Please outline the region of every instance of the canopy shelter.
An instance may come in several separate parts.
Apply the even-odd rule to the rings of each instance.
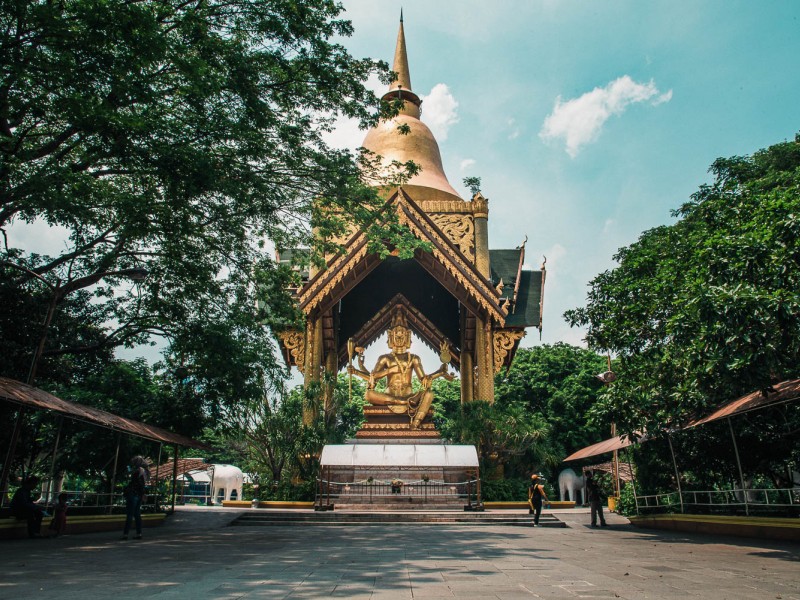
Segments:
[[[26,408],[52,412],[64,417],[127,435],[133,436],[159,443],[159,463],[162,443],[174,446],[174,459],[178,460],[178,448],[182,446],[198,449],[211,450],[209,446],[197,440],[148,424],[60,398],[43,390],[13,379],[0,377],[0,399],[19,406],[21,411]],[[3,467],[3,487],[5,487],[13,458],[11,450],[15,440],[11,441]],[[53,451],[53,465],[50,476],[52,482],[60,434],[60,427]],[[6,501],[7,489],[2,489],[0,493],[0,506]],[[175,495],[175,478],[177,474],[173,468],[173,486],[172,501],[174,509]],[[119,437],[116,454],[114,458],[114,472],[119,451]],[[112,495],[116,483],[112,479],[111,488]]]
[[[800,379],[784,381],[764,389],[754,391],[724,404],[708,415],[691,421],[683,427],[674,430],[688,429],[723,419],[727,419],[739,474],[741,488],[740,492],[744,500],[745,513],[749,514],[745,477],[742,468],[736,437],[731,421],[731,417],[781,404],[786,404],[800,400]],[[629,437],[617,436],[578,450],[566,458],[563,462],[572,461],[617,451],[638,442],[643,442],[652,439],[646,433],[634,440]],[[672,443],[671,431],[667,431],[666,436],[670,449],[678,490],[678,494],[682,513],[684,503],[677,463]]]
[[[151,425],[116,415],[112,413],[59,398],[43,390],[12,379],[0,377],[0,399],[38,410],[45,410],[57,413],[72,419],[157,442],[199,449],[211,449],[206,444],[188,437]]]
[[[685,428],[694,427],[717,420],[783,403],[788,403],[800,399],[800,379],[782,382],[763,390],[752,392],[725,404],[709,415],[699,419],[691,421]]]
[[[476,448],[470,445],[357,443],[340,445],[325,445],[320,457],[320,474],[315,510],[333,510],[332,498],[345,505],[359,504],[368,498],[370,504],[379,500],[384,502],[401,500],[416,504],[443,501],[458,505],[459,499],[466,499],[465,510],[482,510],[478,456]],[[406,484],[401,494],[399,488]]]

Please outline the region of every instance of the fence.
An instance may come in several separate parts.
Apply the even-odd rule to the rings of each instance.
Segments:
[[[737,488],[728,490],[687,490],[651,495],[635,495],[637,512],[712,512],[732,514],[743,510],[745,514],[756,513],[784,513],[791,514],[800,511],[800,488],[768,489],[746,489]]]

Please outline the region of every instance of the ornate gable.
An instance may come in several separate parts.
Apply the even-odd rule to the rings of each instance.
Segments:
[[[400,223],[406,226],[419,239],[429,243],[432,248],[430,253],[418,251],[415,258],[431,275],[439,279],[446,288],[463,303],[477,312],[484,312],[502,328],[507,314],[507,308],[501,304],[500,292],[478,271],[470,258],[402,189],[398,189],[386,204],[386,210],[396,210]],[[367,239],[363,232],[358,232],[350,238],[341,253],[328,261],[327,269],[317,274],[298,293],[300,308],[307,314],[328,310],[382,261],[378,256],[368,253]]]

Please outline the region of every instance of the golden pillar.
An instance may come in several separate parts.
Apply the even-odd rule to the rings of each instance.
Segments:
[[[486,401],[490,403],[494,403],[493,337],[491,317],[476,315],[475,346],[475,363],[477,368],[475,384],[475,399]],[[475,229],[475,264],[477,269],[487,280],[491,280],[491,274],[488,235],[488,199],[484,198],[480,193],[476,193],[472,198]]]
[[[491,279],[490,261],[488,237],[488,200],[479,193],[476,193],[472,199],[474,220],[475,238],[475,264],[478,270],[487,280]]]
[[[492,327],[491,322],[487,319],[476,317],[476,335],[475,340],[476,372],[476,395],[475,399],[492,403],[494,402],[494,388]]]
[[[465,403],[473,401],[474,397],[474,371],[473,358],[471,353],[465,351],[461,353],[460,362],[461,402]]]
[[[322,320],[320,317],[314,318],[309,317],[307,321],[306,334],[306,359],[304,377],[304,385],[306,392],[313,389],[316,393],[320,393],[319,386],[321,377],[323,349],[322,328]],[[312,424],[317,415],[316,407],[314,402],[310,402],[311,398],[306,398],[304,403],[303,414],[303,424],[308,425]]]

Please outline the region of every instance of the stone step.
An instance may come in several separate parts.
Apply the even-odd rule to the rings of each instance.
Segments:
[[[409,512],[394,512],[332,511],[316,512],[294,511],[253,511],[242,514],[230,524],[234,526],[246,526],[305,525],[382,525],[390,523],[431,524],[527,526],[532,526],[532,517],[524,514],[511,514],[471,512],[443,511]],[[566,527],[565,523],[559,520],[553,515],[543,514],[540,519],[540,527]]]

